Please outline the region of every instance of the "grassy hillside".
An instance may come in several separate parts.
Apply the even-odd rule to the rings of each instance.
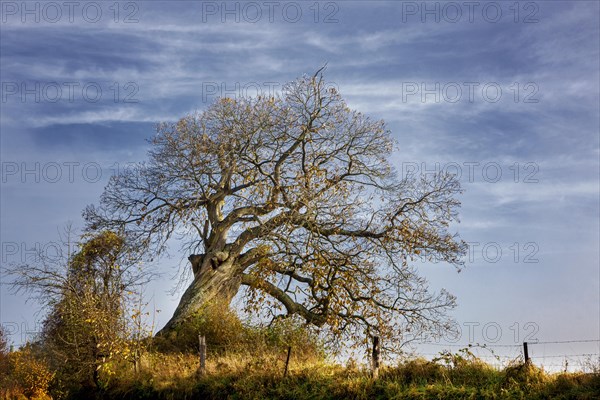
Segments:
[[[476,359],[462,361],[448,366],[420,359],[410,360],[396,366],[383,368],[378,380],[371,379],[369,372],[352,366],[342,366],[315,360],[304,360],[298,356],[291,359],[291,369],[287,377],[283,377],[285,354],[256,357],[245,357],[241,355],[220,356],[208,361],[207,372],[204,376],[197,376],[198,361],[196,355],[174,354],[149,354],[144,360],[141,371],[138,375],[132,373],[121,375],[113,381],[107,392],[112,397],[136,399],[148,398],[181,399],[199,398],[208,399],[432,399],[600,399],[600,375],[578,373],[550,375],[531,365],[516,364],[499,371]]]
[[[443,353],[434,361],[407,359],[396,365],[383,367],[377,380],[372,379],[368,370],[357,366],[354,362],[342,365],[327,361],[324,348],[317,336],[296,325],[285,323],[264,328],[252,327],[242,324],[236,316],[226,310],[199,315],[198,322],[178,331],[176,338],[151,338],[142,343],[137,357],[115,355],[104,362],[98,370],[99,378],[94,383],[74,373],[81,369],[76,365],[67,365],[42,342],[27,346],[14,352],[0,351],[0,399],[104,399],[295,399],[503,399],[600,399],[600,374],[569,373],[549,374],[532,365],[517,362],[499,371],[478,359],[465,348],[456,354]],[[205,374],[199,374],[198,339],[199,330],[206,336],[208,354]],[[283,377],[287,350],[291,346],[292,350],[288,374]]]
[[[105,387],[96,393],[96,398],[151,399],[535,399],[600,399],[600,375],[577,373],[548,374],[535,366],[520,364],[497,370],[476,359],[466,360],[450,365],[418,359],[409,360],[395,366],[383,367],[378,380],[373,380],[368,371],[351,365],[345,366],[328,363],[313,356],[305,357],[302,353],[291,357],[289,376],[283,377],[285,354],[229,354],[214,355],[208,359],[206,372],[202,377],[198,373],[198,358],[196,354],[149,352],[143,356],[137,372],[129,365],[115,365],[115,374],[105,379]],[[86,388],[66,393],[59,381],[44,373],[41,364],[32,364],[30,359],[29,365],[1,382],[1,397],[7,399],[35,398],[40,399],[68,397],[73,398],[94,398],[93,392]]]

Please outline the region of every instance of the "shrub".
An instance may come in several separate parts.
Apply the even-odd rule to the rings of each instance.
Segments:
[[[154,349],[166,353],[197,352],[199,344],[198,335],[205,335],[208,355],[239,354],[253,355],[257,357],[270,352],[279,353],[287,351],[288,346],[292,346],[294,358],[301,357],[305,360],[312,359],[322,359],[324,355],[324,347],[316,334],[312,332],[298,321],[291,318],[278,320],[267,326],[253,326],[243,323],[235,311],[231,310],[227,304],[221,303],[214,303],[198,311],[192,320],[177,328],[168,336],[154,338]]]
[[[15,352],[10,353],[7,357],[8,363],[7,373],[0,377],[0,394],[4,397],[19,398],[18,394],[34,399],[51,399],[48,393],[49,386],[54,377],[54,375],[48,367],[45,361],[35,354],[33,347],[28,345],[23,348]]]

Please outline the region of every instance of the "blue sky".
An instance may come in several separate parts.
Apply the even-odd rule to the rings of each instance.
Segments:
[[[135,1],[117,3],[79,2],[70,10],[60,2],[2,2],[0,31],[1,129],[1,222],[2,262],[16,262],[27,255],[24,249],[56,241],[56,230],[68,221],[82,227],[81,209],[97,200],[109,176],[128,162],[143,161],[155,122],[173,120],[205,107],[218,95],[234,96],[276,90],[288,81],[328,63],[326,78],[338,88],[351,107],[386,121],[399,145],[393,159],[399,172],[445,169],[460,173],[465,191],[458,230],[471,247],[473,256],[459,275],[450,265],[417,263],[436,291],[444,287],[457,296],[459,305],[453,314],[464,333],[457,343],[519,344],[536,327],[535,338],[546,341],[600,338],[599,254],[600,6],[596,1],[478,2],[471,8],[463,2],[385,2],[381,1],[265,2]],[[25,324],[34,330],[36,305],[12,294],[4,284],[0,288],[0,323],[11,325],[14,343],[21,343]],[[165,276],[152,284],[149,293],[161,312],[157,324],[165,323],[180,298],[167,293],[176,283],[170,278],[184,262],[175,247],[171,258],[162,258],[157,267]],[[599,353],[598,342],[574,346],[538,347],[540,354]],[[503,330],[497,342],[491,340],[496,326]]]

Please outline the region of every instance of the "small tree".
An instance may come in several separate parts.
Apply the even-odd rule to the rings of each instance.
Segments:
[[[4,327],[0,324],[0,383],[2,382],[4,377],[8,374],[8,365],[9,345],[8,338]]]
[[[363,340],[366,333],[392,338],[409,329],[416,331],[445,325],[444,312],[454,305],[454,298],[446,292],[429,293],[426,283],[409,263],[416,257],[435,258],[461,267],[466,244],[446,230],[457,214],[459,183],[453,175],[439,174],[433,177],[398,177],[389,161],[394,144],[383,121],[375,121],[348,107],[337,91],[327,86],[320,71],[287,84],[280,96],[236,99],[221,98],[200,114],[190,115],[177,122],[160,124],[147,161],[112,178],[101,198],[99,207],[89,206],[84,213],[91,229],[123,229],[154,256],[165,250],[167,241],[176,234],[181,235],[195,277],[162,333],[171,333],[216,299],[229,303],[242,285],[248,288],[247,306],[252,310],[264,306],[273,316],[298,315],[308,323],[326,328],[337,337]]]
[[[85,238],[77,252],[58,259],[41,258],[38,264],[13,267],[9,272],[16,277],[13,283],[17,290],[21,289],[36,293],[49,311],[44,323],[41,341],[55,369],[71,383],[98,388],[101,384],[100,375],[110,376],[115,361],[131,358],[130,344],[131,334],[131,322],[128,315],[130,305],[128,301],[134,293],[135,287],[145,281],[147,275],[138,271],[123,237],[111,231],[105,231]]]

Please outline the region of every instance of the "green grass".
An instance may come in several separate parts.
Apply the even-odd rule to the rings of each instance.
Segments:
[[[396,366],[382,368],[379,380],[373,380],[368,371],[314,360],[310,361],[292,358],[292,367],[287,377],[282,377],[284,356],[264,355],[263,359],[249,359],[241,355],[219,356],[208,363],[206,376],[197,376],[196,371],[198,363],[194,355],[153,355],[146,357],[142,372],[135,376],[131,374],[114,381],[107,394],[111,397],[134,399],[190,399],[194,398],[209,399],[366,399],[593,399],[600,399],[600,376],[596,374],[573,373],[549,374],[534,366],[519,364],[499,370],[477,360],[453,366],[448,366],[420,359],[408,361]]]
[[[443,352],[433,361],[421,359],[407,359],[396,365],[383,367],[377,380],[372,379],[369,371],[350,362],[346,366],[326,361],[325,348],[315,335],[290,322],[261,328],[243,325],[225,310],[200,313],[194,324],[178,331],[173,337],[149,338],[136,370],[129,359],[111,360],[100,376],[101,390],[97,391],[81,385],[69,369],[62,370],[60,360],[52,361],[52,354],[42,345],[29,346],[9,354],[0,352],[0,399],[105,399],[258,399],[328,400],[341,399],[540,399],[600,399],[600,374],[576,373],[550,374],[531,364],[515,363],[499,370],[478,359],[466,348],[455,354]],[[198,332],[203,332],[209,345],[205,375],[198,375],[199,360],[197,349]],[[283,375],[288,346],[293,348],[287,377]]]
[[[372,379],[368,370],[351,365],[345,366],[325,361],[319,353],[292,352],[288,376],[283,376],[286,355],[285,348],[267,347],[248,349],[244,352],[209,352],[205,375],[199,376],[198,371],[199,361],[196,352],[165,352],[154,349],[144,353],[137,373],[130,362],[114,365],[112,376],[103,376],[104,391],[95,395],[89,390],[83,393],[72,392],[63,397],[54,388],[61,387],[61,382],[53,382],[46,393],[39,392],[38,399],[59,398],[183,399],[312,399],[514,399],[600,399],[600,374],[570,373],[550,374],[532,365],[516,363],[501,370],[496,369],[475,358],[451,357],[434,362],[421,359],[407,360],[397,365],[383,367],[377,380]],[[4,391],[0,382],[0,398],[28,398],[15,385]],[[5,377],[3,382],[10,382],[11,376]],[[22,371],[31,370],[27,364]]]

